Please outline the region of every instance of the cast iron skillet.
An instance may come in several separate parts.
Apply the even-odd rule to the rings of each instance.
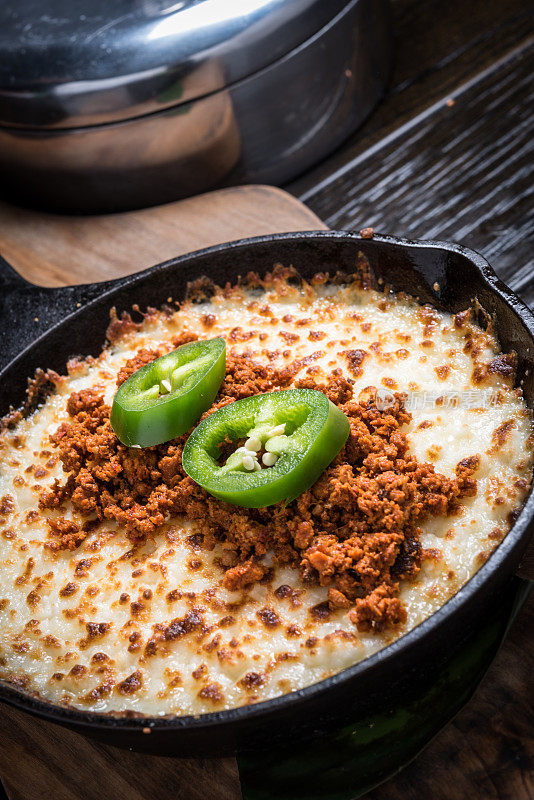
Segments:
[[[28,379],[39,366],[64,372],[67,359],[74,354],[99,354],[112,307],[129,311],[133,304],[159,306],[169,298],[182,299],[188,281],[206,275],[218,283],[234,281],[252,269],[262,274],[276,263],[293,266],[305,277],[319,271],[353,271],[360,251],[366,256],[376,276],[393,286],[454,314],[470,306],[475,299],[494,318],[503,350],[518,353],[518,377],[529,405],[534,406],[534,315],[501,283],[481,255],[457,245],[376,236],[371,241],[350,233],[324,231],[274,235],[222,245],[177,258],[117,281],[49,290],[26,283],[5,261],[0,263],[0,308],[2,328],[0,387],[0,416],[23,402]],[[113,744],[161,754],[212,756],[320,735],[344,723],[365,718],[367,714],[396,709],[428,688],[435,676],[476,632],[484,615],[489,614],[519,563],[534,528],[534,496],[532,492],[508,536],[480,571],[441,609],[398,641],[364,661],[303,690],[255,705],[198,716],[156,718],[98,714],[61,707],[34,697],[0,680],[0,699],[28,711]]]

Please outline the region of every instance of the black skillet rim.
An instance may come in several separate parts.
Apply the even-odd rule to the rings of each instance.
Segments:
[[[518,517],[503,541],[488,560],[458,592],[436,611],[407,633],[369,657],[323,680],[298,690],[256,704],[196,715],[167,715],[155,716],[107,712],[85,711],[53,703],[20,689],[0,678],[0,700],[54,722],[86,726],[95,730],[111,730],[139,732],[141,728],[155,731],[202,730],[261,717],[322,694],[338,684],[350,681],[379,664],[389,662],[419,639],[425,638],[460,607],[471,600],[497,572],[513,559],[517,545],[527,536],[529,526],[534,520],[534,487],[532,487]],[[48,335],[51,330],[84,311],[87,307],[124,286],[142,280],[149,274],[190,262],[199,257],[257,244],[307,239],[312,241],[324,239],[362,241],[359,234],[341,231],[320,230],[312,231],[281,233],[243,239],[211,247],[171,259],[122,279],[106,282],[104,291],[81,308],[66,317],[40,336],[1,371],[8,371],[21,356]],[[477,269],[488,288],[502,299],[520,319],[530,335],[534,349],[534,314],[498,277],[485,258],[476,251],[455,243],[432,240],[415,240],[383,234],[373,236],[374,241],[416,249],[424,248],[444,250],[467,258]]]

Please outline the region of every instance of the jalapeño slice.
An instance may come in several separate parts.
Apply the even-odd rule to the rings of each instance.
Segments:
[[[144,366],[131,375],[119,388],[114,398],[110,419],[114,431],[121,442],[129,446],[147,447],[167,441],[186,432],[196,423],[204,411],[210,407],[224,378],[226,349],[224,338],[216,338],[188,343]]]
[[[204,419],[190,435],[183,450],[182,463],[187,474],[213,496],[232,504],[252,508],[261,508],[283,501],[289,502],[299,496],[314,483],[342,448],[348,437],[350,428],[347,417],[321,392],[308,389],[291,389],[284,391],[255,395],[225,406]],[[229,447],[233,451],[225,458],[223,454]]]

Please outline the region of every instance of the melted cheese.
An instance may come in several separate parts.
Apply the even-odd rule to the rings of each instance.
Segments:
[[[326,287],[301,290],[278,284],[263,292],[239,289],[217,294],[208,302],[184,305],[173,315],[155,314],[104,352],[94,363],[74,369],[42,407],[2,437],[0,453],[0,497],[13,496],[16,506],[0,518],[0,674],[51,700],[97,711],[132,710],[149,714],[194,714],[266,699],[312,684],[372,654],[432,614],[466,582],[508,531],[507,515],[523,501],[531,475],[531,416],[509,378],[489,373],[480,385],[473,384],[473,368],[486,364],[499,352],[493,337],[469,325],[457,328],[449,315],[422,308],[410,301],[352,288]],[[326,600],[326,588],[304,586],[294,569],[275,567],[272,583],[233,593],[223,588],[218,546],[213,552],[194,551],[186,538],[192,533],[184,519],[169,519],[156,536],[132,554],[132,543],[110,522],[102,523],[75,552],[53,553],[44,546],[49,532],[44,517],[58,514],[53,511],[35,513],[41,489],[64,477],[59,463],[54,463],[49,437],[67,417],[66,403],[69,393],[99,384],[111,403],[119,369],[140,347],[170,346],[170,338],[186,328],[205,338],[225,336],[229,347],[257,361],[280,367],[314,353],[313,374],[319,380],[339,367],[346,377],[353,377],[343,351],[361,349],[367,353],[354,386],[355,394],[369,386],[408,392],[413,419],[407,430],[412,448],[421,461],[431,461],[440,472],[452,476],[458,460],[480,454],[477,496],[465,499],[460,516],[432,518],[425,523],[421,544],[435,555],[425,560],[416,581],[402,583],[401,596],[407,607],[408,623],[399,633],[358,634],[343,609],[324,620],[313,619],[308,609]],[[169,641],[153,659],[142,655],[155,627],[191,612],[201,613],[206,631]],[[458,408],[434,404],[424,393],[467,392]],[[269,626],[258,612],[267,607],[275,611],[281,623]],[[507,437],[496,446],[495,431],[511,420]],[[282,584],[294,590],[285,599],[274,592]],[[487,404],[489,393],[500,391],[500,402]],[[76,512],[68,507],[63,516],[76,519]]]

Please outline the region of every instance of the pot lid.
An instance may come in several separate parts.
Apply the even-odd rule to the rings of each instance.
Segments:
[[[314,35],[348,4],[348,0],[186,0],[172,3],[168,0],[46,0],[3,0],[0,10],[0,125],[46,128],[85,126],[126,119],[160,110],[216,91],[269,65]]]

